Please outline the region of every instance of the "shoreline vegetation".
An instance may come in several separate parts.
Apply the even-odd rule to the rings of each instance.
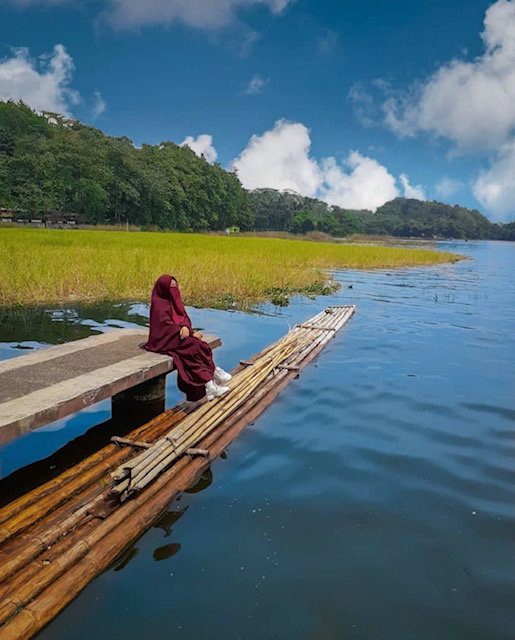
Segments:
[[[377,269],[432,265],[455,262],[464,258],[460,255],[428,249],[283,239],[270,237],[228,237],[203,234],[106,231],[102,230],[58,230],[23,228],[0,228],[0,306],[11,307],[19,305],[60,304],[114,300],[149,301],[152,285],[161,273],[170,272],[179,279],[186,303],[197,307],[250,309],[258,303],[268,301],[280,306],[287,305],[291,295],[300,294],[310,296],[331,293],[339,287],[331,279],[331,271],[342,269]]]

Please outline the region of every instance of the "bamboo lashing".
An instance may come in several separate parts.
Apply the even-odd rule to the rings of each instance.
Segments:
[[[206,458],[209,458],[209,450],[200,448],[190,448],[186,450],[186,454],[190,456],[196,456],[194,455],[202,456]]]
[[[309,329],[322,330],[335,332],[336,330],[335,328],[329,327],[320,326],[309,324],[302,324],[297,326],[301,327],[299,328]]]
[[[91,456],[81,464],[81,471],[71,469],[60,477],[0,510],[0,521],[15,538],[4,543],[8,569],[0,562],[0,621],[0,640],[28,639],[51,620],[92,578],[109,565],[113,558],[146,529],[169,503],[174,494],[188,487],[195,477],[228,446],[249,421],[253,421],[300,370],[319,353],[336,332],[321,329],[321,324],[339,329],[354,312],[353,306],[324,311],[308,321],[319,328],[295,327],[293,338],[287,336],[248,361],[254,364],[235,373],[229,394],[210,403],[198,406],[189,414],[172,412],[128,434],[128,439],[156,444],[138,454],[131,445],[120,448],[114,444],[104,448],[102,456]],[[130,472],[138,466],[133,461],[152,451],[159,440],[166,443],[168,454],[180,451],[188,445],[180,456],[165,464],[162,450],[158,449],[155,457],[147,459],[161,466],[159,472],[149,480],[142,491],[130,495],[131,499],[121,505],[116,501],[109,501],[98,480],[98,465],[105,465],[102,485],[111,470],[128,467]],[[24,517],[25,505],[39,508],[28,519]],[[91,476],[81,484],[72,484],[83,474]],[[125,483],[131,479],[130,475],[122,478]],[[20,519],[26,524],[17,529]]]
[[[112,436],[111,441],[119,445],[127,445],[133,447],[146,449],[151,447],[152,445],[146,442],[134,440],[127,438],[116,436]]]

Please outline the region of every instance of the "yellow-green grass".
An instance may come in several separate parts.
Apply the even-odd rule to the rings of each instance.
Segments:
[[[232,304],[247,307],[264,300],[296,292],[312,293],[323,292],[333,269],[369,269],[428,265],[457,261],[462,256],[431,250],[376,246],[348,245],[250,237],[224,237],[195,234],[29,229],[0,228],[0,305],[6,306],[75,301],[116,300],[148,300],[153,283],[161,273],[171,273],[177,277],[186,302],[193,305],[222,307]]]

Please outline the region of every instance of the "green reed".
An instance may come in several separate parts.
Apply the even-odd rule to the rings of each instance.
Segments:
[[[83,230],[54,230],[23,228],[2,228],[0,232],[0,306],[77,301],[148,299],[154,281],[162,273],[172,273],[178,278],[186,303],[201,306],[227,307],[232,306],[247,307],[264,300],[287,302],[288,295],[295,293],[317,294],[326,292],[331,270],[392,268],[453,262],[462,258],[458,255],[426,249],[341,244],[253,237],[227,237],[211,235],[193,234]]]

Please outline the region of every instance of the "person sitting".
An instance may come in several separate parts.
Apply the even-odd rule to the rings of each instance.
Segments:
[[[197,401],[206,396],[209,401],[228,392],[230,387],[225,386],[233,376],[214,364],[211,347],[204,341],[200,332],[193,330],[191,321],[184,306],[177,281],[173,276],[165,274],[160,276],[154,285],[151,298],[149,339],[143,348],[149,351],[166,354],[172,357],[178,373],[178,387],[186,396],[188,401]]]

